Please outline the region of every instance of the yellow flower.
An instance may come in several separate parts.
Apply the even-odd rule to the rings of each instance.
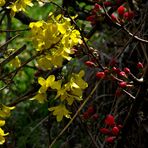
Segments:
[[[4,4],[5,6],[5,0],[0,0],[0,6],[1,8]]]
[[[5,142],[5,138],[2,136],[5,136],[9,134],[10,133],[6,133],[6,135],[3,130],[0,128],[0,145],[1,145]]]
[[[55,81],[55,76],[54,75],[50,75],[47,79],[45,79],[41,77],[38,78],[38,82],[41,86],[37,94],[38,95],[36,95],[30,100],[35,100],[35,99],[40,103],[45,103],[43,102],[47,101],[47,96],[46,92],[49,87],[52,89],[57,89],[58,91],[61,87],[61,83],[62,81],[61,80]]]
[[[14,16],[16,12],[22,11],[26,11],[26,7],[27,5],[32,7],[33,5],[32,1],[31,3],[32,0],[16,0],[15,2],[11,4],[8,8],[12,9],[11,10],[11,15]]]
[[[85,72],[82,70],[77,74],[73,73],[71,79],[70,83],[71,81],[71,85],[72,89],[75,88],[77,88],[84,89],[88,87],[88,84],[81,78],[84,76]]]
[[[58,122],[59,122],[63,119],[64,115],[66,118],[70,118],[70,114],[69,116],[70,112],[66,109],[65,105],[61,104],[60,105],[53,107],[52,107],[47,110],[52,111],[53,111],[53,115],[55,115]]]
[[[41,67],[41,68],[46,70],[50,70],[53,66],[50,60],[45,57],[40,57],[37,61],[39,67]]]
[[[38,82],[41,86],[40,90],[39,88],[39,93],[43,93],[46,92],[49,87],[53,89],[55,89],[59,90],[61,87],[61,81],[60,80],[56,81],[55,80],[55,76],[53,75],[52,75],[48,76],[48,77],[45,81],[45,79],[41,77],[38,78]]]
[[[59,15],[55,17],[54,16],[53,14],[49,14],[49,21],[48,19],[46,23],[45,21],[31,22],[29,26],[31,28],[31,32],[32,32],[31,38],[34,44],[37,51],[44,51],[44,57],[43,55],[39,57],[39,60],[37,61],[39,66],[40,67],[44,69],[49,70],[55,67],[61,67],[65,58],[66,60],[70,61],[72,59],[71,54],[74,54],[74,51],[72,49],[73,46],[78,44],[81,40],[80,32],[74,28],[71,24],[70,19],[65,17],[61,15]]]
[[[76,100],[81,101],[82,99],[83,90],[87,87],[88,87],[88,85],[82,78],[84,75],[84,71],[81,71],[77,74],[73,73],[70,79],[70,81],[62,86],[61,89],[57,90],[57,94],[56,98],[60,97],[61,101],[67,100],[68,104],[71,105],[72,105],[73,101]]]
[[[37,93],[37,95],[36,95],[32,98],[29,100],[36,100],[40,103],[45,103],[43,102],[47,101],[47,94],[45,93]]]
[[[2,104],[0,107],[0,116],[1,118],[5,118],[10,116],[10,111],[14,109],[16,107],[9,107]]]

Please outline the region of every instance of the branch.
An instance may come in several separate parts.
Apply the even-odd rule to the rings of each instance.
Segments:
[[[23,12],[19,12],[15,14],[15,18],[22,22],[23,24],[28,25],[32,22],[34,22],[38,21],[28,16],[24,13]]]
[[[0,67],[4,65],[9,62],[23,51],[26,47],[26,45],[23,45],[23,46],[13,53],[7,58],[0,63]]]

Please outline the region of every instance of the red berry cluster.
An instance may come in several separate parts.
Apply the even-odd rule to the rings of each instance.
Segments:
[[[118,7],[117,12],[118,17],[116,18],[113,13],[111,19],[112,17],[114,22],[115,21],[121,24],[126,23],[124,22],[131,21],[134,17],[134,12],[130,10],[128,10],[125,6],[121,5],[122,6]],[[114,15],[115,18],[113,18]]]
[[[122,71],[121,69],[117,67],[117,62],[114,58],[109,64],[109,68],[106,67],[104,70],[105,71],[98,71],[96,74],[96,78],[101,79],[109,79],[114,80],[116,79],[118,83],[118,85],[119,87],[124,89],[131,86],[130,84],[129,86],[129,75],[132,75],[131,71],[128,67],[124,67]],[[85,65],[91,68],[97,68],[97,64],[96,66],[95,61],[87,61],[86,60]],[[143,64],[140,62],[138,62],[137,67],[142,74],[143,68]]]
[[[93,119],[91,120],[96,121],[98,118],[99,117],[97,113],[95,113],[95,110],[92,104],[91,106],[89,106],[85,112],[84,111],[82,118],[83,116],[83,120]]]
[[[104,15],[105,15],[105,13],[102,7],[102,5],[105,6],[106,10],[108,6],[109,7],[115,7],[115,6],[120,4],[121,3],[117,1],[113,3],[114,2],[108,1],[101,3],[100,1],[99,4],[97,3],[96,2],[92,10],[91,11],[91,15],[86,18],[86,20],[91,22],[92,25],[97,24],[95,23],[99,20],[102,20]],[[133,11],[131,11],[128,7],[126,8],[127,7],[123,6],[127,4],[126,3],[125,1],[124,5],[122,5],[118,7],[117,12],[113,12],[115,13],[111,14],[111,18],[113,22],[117,22],[121,24],[125,23],[126,22],[130,21],[134,18],[134,14],[135,15]]]
[[[110,115],[107,115],[104,121],[104,122],[107,127],[106,129],[106,127],[102,128],[99,129],[100,132],[105,135],[108,135],[108,137],[104,140],[109,143],[113,143],[119,134],[120,131],[122,127],[122,125],[117,125],[115,121],[114,116],[109,114]]]
[[[96,3],[91,11],[91,15],[86,18],[87,21],[91,22],[92,25],[96,24],[96,23],[98,19],[102,18],[102,14],[103,10],[101,6],[102,5],[100,5]]]

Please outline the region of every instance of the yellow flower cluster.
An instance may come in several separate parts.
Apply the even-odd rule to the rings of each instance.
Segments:
[[[49,17],[49,20],[46,22],[42,20],[43,21],[34,22],[30,23],[29,27],[31,28],[32,35],[31,37],[33,42],[35,46],[37,51],[43,53],[38,59],[37,61],[39,66],[40,67],[44,69],[48,70],[54,67],[61,67],[64,59],[71,60],[71,54],[74,54],[74,50],[73,52],[72,48],[75,44],[76,45],[81,42],[80,32],[74,28],[71,24],[70,19],[65,17],[61,15],[58,15],[56,18],[52,13]]]
[[[49,20],[45,22],[46,21],[31,22],[29,26],[31,29],[32,34],[31,37],[36,49],[36,51],[40,53],[40,55],[37,60],[38,66],[43,69],[48,70],[49,70],[55,67],[61,67],[63,63],[64,59],[71,60],[71,54],[75,54],[74,53],[73,49],[71,48],[79,43],[81,43],[81,39],[80,32],[74,28],[71,24],[71,20],[61,15],[56,16],[56,17],[52,14],[49,15]],[[59,105],[49,108],[49,111],[53,111],[53,115],[55,115],[57,119],[58,122],[62,120],[64,116],[68,118],[70,118],[70,113],[68,109],[66,107],[66,103],[68,103],[68,105],[72,105],[75,99],[79,101],[82,100],[82,93],[84,89],[88,86],[87,84],[82,78],[84,75],[84,71],[80,71],[78,74],[74,73],[73,72],[67,82],[62,82],[62,80],[55,80],[55,76],[54,75],[50,75],[47,79],[45,79],[41,77],[38,78],[38,82],[41,86],[37,93],[32,99],[32,100],[36,99],[39,103],[43,103],[48,100],[47,99],[47,91],[51,89],[57,93],[54,99],[58,99],[58,102],[62,102]]]
[[[57,90],[57,94],[56,98],[60,99],[61,102],[63,102],[65,100],[68,102],[68,105],[72,105],[75,99],[76,100],[81,101],[82,99],[82,93],[85,88],[89,86],[88,85],[82,78],[84,76],[84,72],[83,70],[81,71],[77,74],[73,73],[68,83],[62,85],[60,89]],[[49,111],[53,111],[53,115],[55,115],[58,122],[60,122],[63,118],[64,115],[66,118],[70,118],[70,113],[66,107],[64,103],[59,104],[58,106],[57,106],[49,108]]]
[[[38,82],[41,86],[37,94],[33,99],[35,99],[39,101],[39,103],[42,103],[47,100],[47,96],[46,92],[48,89],[49,88],[54,90],[58,93],[57,94],[55,98],[56,99],[60,99],[58,100],[62,103],[60,105],[53,107],[49,108],[49,111],[54,111],[53,114],[54,115],[56,116],[57,120],[57,121],[61,121],[63,119],[63,115],[64,116],[68,118],[70,117],[70,112],[67,110],[65,105],[64,104],[66,100],[68,104],[69,105],[73,105],[71,104],[75,101],[73,100],[78,100],[78,101],[82,100],[82,94],[83,90],[89,85],[81,78],[84,76],[84,72],[83,70],[78,73],[79,74],[73,73],[72,74],[70,78],[68,83],[62,84],[62,80],[59,80],[55,81],[55,77],[54,75],[50,75],[46,80],[44,78],[40,77],[38,78]]]
[[[14,2],[9,6],[8,7],[10,10],[11,8],[11,15],[14,16],[16,12],[25,11],[26,11],[26,6],[31,6],[32,8],[33,5],[32,0],[17,0]]]
[[[10,111],[14,109],[16,107],[10,107],[3,105],[1,105],[0,108],[0,145],[2,145],[5,141],[4,135],[5,136],[9,134],[10,133],[4,133],[4,132],[1,127],[5,125],[5,120],[4,119],[10,116]]]

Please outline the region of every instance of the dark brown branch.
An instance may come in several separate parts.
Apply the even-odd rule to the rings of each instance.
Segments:
[[[23,24],[28,25],[32,22],[34,22],[38,21],[28,16],[24,13],[23,12],[19,12],[15,14],[15,18],[22,22]]]
[[[6,59],[4,60],[0,63],[0,67],[4,65],[9,62],[23,51],[26,47],[26,45],[23,45],[23,46],[13,53]]]

